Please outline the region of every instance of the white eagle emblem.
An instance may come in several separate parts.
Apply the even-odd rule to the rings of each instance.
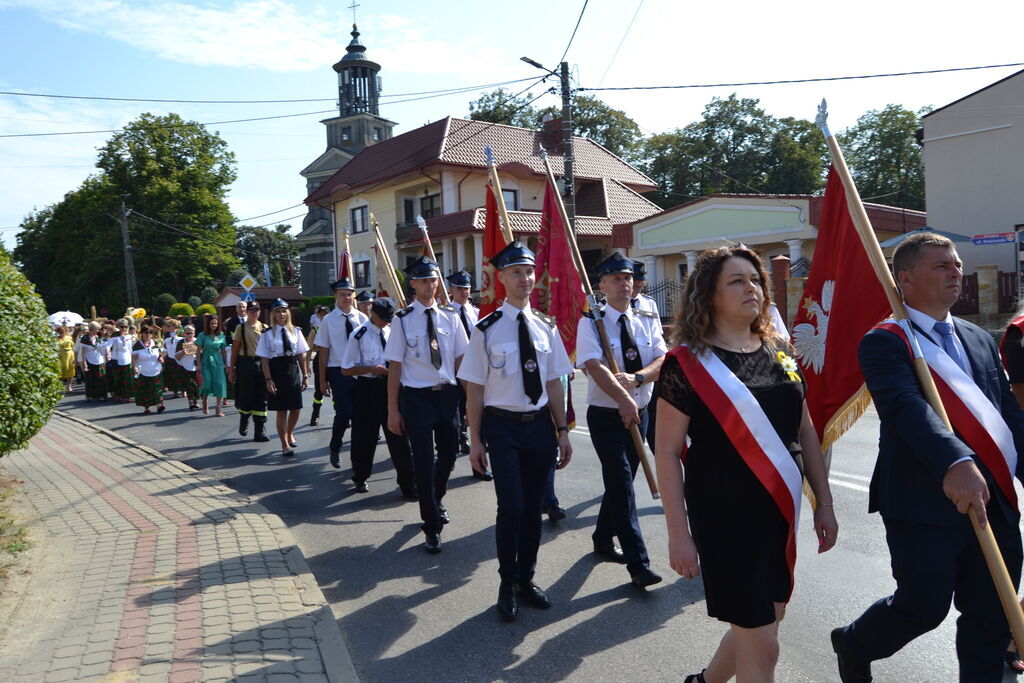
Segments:
[[[816,324],[802,323],[795,325],[792,334],[794,347],[804,366],[809,367],[816,373],[820,373],[824,364],[829,317],[835,286],[835,281],[829,280],[823,284],[820,304],[809,297],[802,302],[809,318],[816,318]]]

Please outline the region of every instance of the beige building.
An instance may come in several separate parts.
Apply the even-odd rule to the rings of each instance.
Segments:
[[[927,217],[930,226],[969,236],[981,234],[1013,232],[1024,228],[1024,71],[1020,71],[923,116],[922,140],[925,171]],[[979,246],[957,244],[969,272],[977,264],[994,264],[1004,271],[1014,271],[1014,248],[1008,245]]]

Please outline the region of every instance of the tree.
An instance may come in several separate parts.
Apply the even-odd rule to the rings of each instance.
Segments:
[[[198,308],[202,302],[199,296],[192,296],[187,299],[187,304],[193,308],[193,309]]]
[[[485,93],[479,98],[469,104],[469,119],[528,128],[536,128],[540,119],[540,115],[537,109],[531,106],[532,97],[525,96],[515,96],[503,87],[497,90]]]
[[[614,154],[628,161],[635,159],[644,136],[639,127],[625,112],[611,107],[595,97],[584,95],[576,95],[572,101],[573,135],[589,138],[597,142]],[[540,112],[540,116],[549,113],[559,118],[562,113],[561,108],[552,106]]]
[[[172,317],[194,316],[195,312],[193,308],[189,303],[183,302],[179,302],[171,305],[165,315]]]
[[[202,303],[212,303],[219,293],[216,288],[209,286],[204,286],[200,292],[199,297]]]
[[[925,186],[921,149],[914,136],[920,125],[920,119],[930,108],[914,112],[892,103],[881,110],[870,110],[860,117],[855,125],[841,133],[838,138],[860,195],[867,200],[876,199],[882,203],[917,210],[925,210]]]
[[[244,268],[263,285],[268,285],[264,281],[263,263],[268,263],[275,285],[297,285],[298,281],[294,268],[288,269],[285,264],[298,260],[298,250],[293,237],[289,233],[290,225],[280,224],[271,229],[260,227],[242,226],[238,228],[238,237],[236,243],[236,253]]]
[[[217,315],[217,310],[212,303],[204,303],[195,309],[195,315]]]
[[[776,119],[760,108],[758,100],[731,96],[725,99],[715,98],[706,106],[701,119],[672,132],[651,136],[641,147],[642,167],[661,189],[647,196],[663,206],[674,206],[694,198],[716,193],[812,193],[824,185],[823,145],[813,137],[816,133],[811,124],[790,118]]]
[[[164,293],[156,297],[153,307],[153,313],[158,316],[163,316],[167,315],[171,307],[177,303],[175,298],[172,294]]]
[[[56,344],[47,319],[46,309],[29,280],[13,266],[5,253],[0,253],[0,457],[26,446],[28,442],[44,425],[61,397],[62,392]]]
[[[222,281],[238,264],[232,253],[236,231],[225,199],[229,184],[235,180],[234,157],[223,140],[200,124],[184,121],[174,113],[164,116],[144,114],[110,138],[98,153],[98,172],[55,205],[33,212],[23,222],[14,257],[38,285],[49,305],[81,309],[94,304],[120,310],[127,307],[123,253],[119,215],[122,196],[132,212],[129,223],[139,298],[146,302],[162,291],[170,291],[179,299],[212,281]]]

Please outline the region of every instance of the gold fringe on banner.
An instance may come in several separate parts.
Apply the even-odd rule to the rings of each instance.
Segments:
[[[822,443],[822,449],[823,453],[837,441],[846,431],[852,427],[863,414],[870,404],[872,399],[864,384],[858,390],[836,413],[829,421],[826,426]],[[813,510],[817,506],[815,497],[805,477],[803,487],[803,493],[808,500]],[[830,466],[830,461],[826,468],[826,474]]]

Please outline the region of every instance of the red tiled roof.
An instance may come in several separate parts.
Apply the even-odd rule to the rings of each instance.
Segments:
[[[528,170],[539,176],[544,176],[544,167],[538,149],[545,132],[498,124],[449,117],[367,147],[306,198],[306,204],[315,204],[338,191],[350,191],[410,173],[434,164],[486,168],[484,147],[491,146],[498,167],[514,164],[520,170]],[[656,189],[655,182],[589,138],[573,137],[574,176],[582,180],[614,179],[637,190],[648,191]],[[561,169],[565,158],[556,153],[549,153],[549,161],[554,169]]]
[[[281,286],[279,287],[255,287],[251,290],[258,301],[272,301],[280,298],[290,302],[303,300],[304,298],[298,287],[292,286]],[[242,287],[225,287],[218,295],[213,302],[215,306],[219,306],[219,302],[225,298],[227,294],[232,293],[239,296],[245,291]]]
[[[926,226],[926,213],[914,210],[873,203],[864,203],[865,209],[874,230],[892,232],[903,234],[922,227]],[[810,197],[810,221],[812,225],[819,225],[823,201],[823,196]]]

